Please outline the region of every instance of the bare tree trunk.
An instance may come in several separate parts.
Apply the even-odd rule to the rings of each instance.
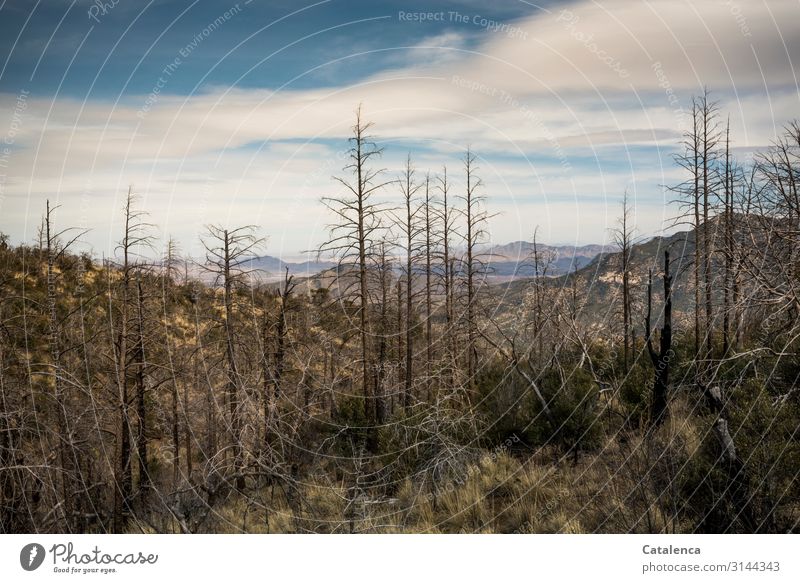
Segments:
[[[356,136],[356,156],[355,163],[358,188],[357,205],[358,268],[359,272],[359,330],[361,350],[362,370],[362,388],[365,418],[368,426],[373,426],[375,418],[374,412],[373,393],[370,383],[369,366],[370,355],[369,342],[370,335],[368,327],[368,308],[369,302],[367,272],[367,233],[365,221],[364,187],[365,181],[364,157],[362,151],[364,145],[362,133],[364,129],[360,119],[360,109],[359,109],[355,128]]]
[[[350,139],[351,147],[348,153],[350,163],[344,168],[354,173],[352,182],[340,177],[334,178],[345,188],[346,194],[336,198],[323,198],[323,202],[336,214],[338,222],[330,227],[331,238],[318,249],[320,253],[327,251],[338,257],[340,267],[351,273],[354,266],[357,271],[357,290],[353,295],[353,305],[357,307],[359,320],[358,329],[360,348],[362,394],[364,403],[364,415],[367,427],[367,446],[370,451],[375,451],[378,445],[377,438],[374,378],[372,367],[371,327],[369,285],[369,265],[375,258],[376,246],[379,239],[376,235],[384,228],[381,223],[381,205],[372,201],[372,195],[388,183],[376,181],[383,171],[371,169],[369,163],[371,158],[380,156],[382,152],[367,133],[372,124],[363,122],[360,105],[356,112],[356,121],[352,129],[353,134]]]
[[[271,447],[270,439],[272,399],[274,386],[273,371],[273,366],[270,360],[270,350],[269,346],[270,330],[270,318],[267,307],[267,302],[265,302],[262,320],[262,389],[263,411],[263,447],[265,452],[269,451]]]
[[[391,265],[388,260],[385,241],[381,241],[379,245],[379,255],[378,262],[380,291],[379,336],[375,377],[376,423],[381,426],[386,422],[386,408],[384,390],[387,356],[387,343],[390,332],[389,313],[389,298],[391,282]]]
[[[478,194],[478,189],[482,186],[482,182],[476,173],[476,157],[468,148],[463,161],[466,178],[466,189],[462,199],[464,203],[464,213],[466,225],[465,245],[466,259],[464,268],[466,273],[466,291],[467,363],[468,385],[470,398],[475,391],[476,385],[475,379],[477,366],[477,339],[478,335],[476,278],[483,273],[483,267],[478,255],[478,246],[485,233],[485,224],[487,220],[486,212],[479,207],[486,198]]]
[[[233,280],[231,276],[231,250],[230,245],[231,241],[229,231],[224,229],[224,260],[223,273],[226,349],[226,359],[228,398],[233,456],[234,460],[234,471],[238,474],[242,467],[241,427],[239,413],[238,390],[238,372],[236,366],[235,343],[233,323],[233,305],[232,301],[233,285]],[[237,489],[243,490],[245,485],[243,476],[237,474],[236,483]]]
[[[195,333],[194,360],[195,381],[197,386],[202,382],[206,385],[205,398],[206,435],[204,456],[208,461],[216,455],[218,447],[217,435],[216,404],[212,387],[210,382],[208,382],[208,372],[206,366],[204,354],[204,349],[201,338],[199,316],[196,300],[194,306]],[[202,371],[203,381],[201,380],[201,373]]]
[[[251,225],[240,227],[230,230],[217,226],[209,225],[202,242],[206,250],[206,269],[215,275],[217,282],[222,281],[224,310],[223,329],[226,347],[225,352],[226,395],[229,412],[230,439],[236,488],[241,491],[245,489],[244,466],[244,453],[242,441],[242,414],[239,401],[242,381],[238,368],[236,351],[237,329],[235,322],[234,297],[235,289],[246,288],[249,271],[244,267],[251,258],[255,250],[262,244],[263,240],[254,236],[255,227]],[[209,397],[213,402],[213,394]]]
[[[183,427],[184,433],[184,443],[186,466],[186,472],[187,480],[191,483],[193,470],[192,453],[192,427],[190,423],[189,392],[189,383],[183,383],[183,391],[182,408],[184,419]],[[197,373],[197,364],[195,363],[194,371],[195,373],[195,387],[200,388],[200,379]]]
[[[289,275],[288,267],[286,270],[283,285],[279,298],[279,313],[276,331],[276,349],[274,367],[274,378],[275,398],[277,399],[281,397],[283,375],[285,366],[285,347],[287,339],[287,317],[288,303],[294,288],[293,277]]]
[[[403,340],[404,336],[403,307],[402,279],[398,278],[396,285],[397,327],[397,382],[398,388],[405,386],[404,380],[406,373],[404,369],[405,364]],[[403,391],[402,396],[399,400],[402,407],[407,411],[408,405]]]
[[[62,368],[61,330],[56,305],[56,282],[55,277],[56,237],[52,223],[49,199],[46,203],[45,228],[45,238],[47,265],[46,279],[47,289],[47,305],[49,320],[49,332],[50,354],[52,360],[53,382],[59,445],[58,450],[60,465],[60,476],[63,517],[67,532],[72,530],[74,521],[74,489],[75,467],[73,463],[73,446],[69,424],[69,399],[64,388]]]
[[[179,481],[180,471],[180,424],[178,411],[179,399],[179,393],[176,375],[173,375],[171,386],[171,435],[173,451],[173,488],[176,488]]]
[[[414,271],[418,250],[416,241],[419,231],[419,222],[417,216],[419,209],[414,207],[415,201],[414,196],[422,185],[414,182],[414,169],[409,155],[406,161],[406,165],[401,186],[403,197],[403,208],[405,212],[400,228],[403,236],[406,255],[405,268],[405,348],[404,382],[403,393],[403,407],[409,411],[413,398],[412,394],[414,379],[413,362],[414,358],[413,325]]]
[[[124,227],[123,240],[121,245],[123,256],[120,296],[119,303],[120,307],[119,326],[116,351],[117,357],[116,369],[117,375],[119,417],[119,426],[117,438],[117,457],[115,477],[116,486],[115,493],[114,530],[118,533],[123,532],[127,524],[127,517],[129,513],[133,487],[132,478],[131,439],[128,386],[128,354],[129,350],[128,335],[131,274],[132,267],[130,257],[131,251],[136,242],[137,220],[138,215],[133,208],[134,199],[132,189],[129,189],[124,208]]]
[[[165,338],[171,384],[171,436],[173,452],[172,469],[173,489],[177,489],[180,476],[180,440],[179,397],[178,375],[175,369],[175,360],[174,349],[170,327],[171,309],[173,301],[173,274],[176,269],[176,258],[177,244],[171,237],[168,242],[164,259],[164,266],[165,270],[162,275],[162,299],[164,311],[165,333]]]
[[[448,376],[452,385],[453,379],[453,371],[456,355],[456,332],[455,327],[453,281],[454,276],[453,261],[451,254],[451,238],[453,234],[453,227],[452,210],[449,206],[448,196],[449,192],[449,185],[447,177],[447,169],[445,166],[439,181],[439,187],[442,194],[441,213],[442,232],[441,234],[442,258],[445,310],[445,334],[446,357],[448,361]]]
[[[137,401],[137,451],[139,466],[139,496],[145,499],[150,483],[148,460],[147,411],[146,404],[146,376],[144,329],[144,301],[142,291],[141,278],[138,274],[136,279],[137,295],[137,300],[136,361],[136,368],[135,377]]]
[[[701,356],[700,351],[701,330],[700,325],[701,296],[700,287],[701,246],[700,195],[700,131],[698,118],[700,114],[699,104],[695,98],[692,105],[693,129],[691,138],[692,144],[694,189],[693,193],[695,249],[693,270],[694,278],[694,355],[695,365]]]
[[[726,130],[724,177],[724,241],[725,245],[724,260],[724,278],[723,291],[724,295],[723,302],[723,345],[722,358],[727,357],[731,346],[730,338],[731,318],[732,273],[733,269],[733,212],[732,208],[733,192],[733,184],[730,151],[730,119],[728,119]]]
[[[666,420],[668,413],[668,398],[670,363],[673,357],[672,342],[672,279],[669,268],[669,252],[665,250],[664,269],[664,302],[663,323],[660,336],[660,347],[657,353],[653,347],[651,322],[652,312],[652,270],[650,270],[647,291],[647,313],[645,319],[645,328],[648,352],[654,367],[655,372],[651,408],[650,423],[651,429],[660,425]]]
[[[277,297],[279,302],[277,320],[275,328],[275,349],[271,374],[267,369],[265,380],[270,377],[273,391],[271,397],[265,384],[264,430],[265,440],[269,438],[271,429],[269,425],[271,420],[271,402],[277,403],[282,395],[282,387],[286,356],[286,346],[288,333],[287,316],[289,305],[295,286],[293,276],[288,273],[290,268],[286,267],[282,286]],[[269,449],[269,443],[265,441],[265,446]],[[265,343],[266,341],[266,329],[265,331]]]
[[[707,89],[702,98],[703,116],[703,225],[702,231],[703,239],[703,281],[705,300],[705,350],[704,359],[708,367],[708,360],[712,358],[713,352],[713,325],[711,268],[710,266],[711,256],[710,227],[709,223],[710,215],[710,199],[711,189],[710,182],[711,160],[713,145],[713,138],[709,135],[713,128],[709,127],[713,122],[713,107],[708,101],[708,92]]]
[[[623,313],[623,366],[625,374],[628,374],[631,350],[631,322],[630,289],[630,263],[633,240],[633,232],[629,223],[630,219],[630,208],[628,204],[628,196],[626,190],[623,201],[622,215],[619,220],[619,228],[615,230],[615,240],[620,250],[621,258],[622,293]]]
[[[117,534],[123,532],[127,523],[127,515],[129,511],[129,505],[132,494],[132,479],[130,433],[127,369],[127,355],[128,349],[127,334],[129,275],[125,275],[129,269],[123,268],[122,289],[120,304],[121,312],[117,345],[117,373],[119,420],[117,455],[115,478],[116,485],[115,494],[114,529]]]
[[[476,350],[475,294],[475,287],[474,283],[475,271],[474,256],[476,239],[474,231],[475,226],[473,222],[474,215],[473,202],[473,193],[477,185],[474,180],[473,172],[474,157],[468,149],[465,157],[466,187],[465,207],[466,219],[466,259],[467,297],[467,344],[468,384],[470,393],[474,392],[475,386]]]
[[[540,256],[537,238],[538,234],[538,226],[534,231],[532,245],[532,252],[534,268],[534,321],[535,337],[537,344],[537,349],[536,354],[539,364],[543,363],[544,353],[544,318],[543,295],[543,287],[542,278],[546,277],[547,267],[546,262],[542,262]]]
[[[426,319],[426,382],[427,388],[426,401],[431,399],[430,391],[431,384],[430,382],[431,368],[433,361],[433,346],[432,317],[433,311],[432,300],[432,223],[430,201],[430,174],[426,175],[425,190],[425,260],[426,264],[425,273]]]

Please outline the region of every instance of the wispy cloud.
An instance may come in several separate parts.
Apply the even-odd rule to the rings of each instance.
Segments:
[[[633,185],[643,210],[638,215],[641,231],[657,232],[665,218],[664,201],[663,185],[679,178],[669,162],[691,94],[708,84],[731,114],[736,145],[743,151],[767,144],[778,126],[797,112],[798,92],[792,64],[800,57],[800,19],[795,18],[798,4],[789,0],[768,3],[636,1],[577,2],[514,22],[526,38],[483,31],[477,47],[465,39],[476,32],[445,25],[441,33],[413,44],[411,48],[383,47],[381,53],[394,53],[384,70],[352,84],[300,89],[289,86],[258,89],[207,87],[191,95],[161,94],[147,107],[145,95],[127,95],[119,101],[30,98],[14,141],[0,205],[4,229],[17,238],[32,236],[45,196],[68,202],[61,211],[63,222],[94,227],[90,240],[97,250],[112,249],[121,195],[131,181],[146,197],[146,203],[161,231],[179,236],[189,250],[204,222],[259,222],[271,236],[272,253],[293,253],[315,245],[327,220],[316,201],[335,187],[329,177],[340,170],[354,107],[361,102],[387,148],[386,167],[396,168],[407,149],[416,149],[420,167],[437,170],[444,162],[456,166],[460,150],[468,144],[481,153],[487,191],[503,214],[494,221],[495,240],[525,237],[537,222],[549,230],[550,240],[600,241],[614,221],[623,188]],[[11,111],[16,95],[1,95],[2,111]]]

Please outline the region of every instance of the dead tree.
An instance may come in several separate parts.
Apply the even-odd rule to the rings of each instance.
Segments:
[[[668,415],[668,398],[670,363],[674,356],[672,345],[672,277],[670,271],[669,251],[665,251],[664,258],[664,274],[663,278],[664,292],[664,299],[663,322],[660,335],[659,352],[655,351],[653,344],[651,320],[652,316],[652,268],[649,273],[647,292],[647,311],[645,319],[645,330],[647,350],[652,362],[655,372],[651,405],[650,423],[651,429],[660,426],[666,419]]]
[[[190,298],[193,310],[194,330],[193,365],[194,381],[197,386],[203,384],[201,378],[205,380],[205,416],[206,432],[204,450],[203,455],[207,461],[213,458],[218,450],[217,419],[217,403],[212,385],[209,379],[209,372],[205,352],[205,347],[202,339],[200,321],[199,295],[192,294]]]
[[[456,227],[456,214],[448,198],[450,187],[448,180],[447,167],[442,168],[442,174],[437,178],[438,186],[441,196],[437,212],[438,226],[439,230],[436,244],[439,249],[438,257],[440,286],[443,290],[445,309],[445,329],[442,334],[445,339],[445,353],[448,364],[449,375],[452,383],[452,372],[455,367],[457,336],[455,324],[455,300],[454,296],[455,260],[453,253],[453,241],[459,234]]]
[[[374,384],[375,388],[376,422],[380,427],[385,423],[386,415],[385,392],[384,388],[389,348],[388,344],[392,333],[392,329],[389,319],[390,297],[392,282],[393,263],[388,250],[390,243],[383,239],[378,245],[377,257],[378,295],[376,301],[378,305],[378,318],[376,334],[378,341]]]
[[[703,266],[703,280],[705,312],[705,343],[704,358],[706,362],[705,366],[708,370],[708,361],[713,357],[713,310],[711,261],[713,250],[710,231],[711,205],[711,199],[717,188],[714,169],[717,158],[717,148],[719,140],[719,135],[717,119],[718,111],[718,104],[709,100],[709,91],[706,89],[700,99],[702,161],[702,199],[703,219],[702,226],[703,248],[702,256]]]
[[[26,525],[26,514],[31,514],[32,507],[26,508],[24,459],[19,450],[18,435],[20,431],[15,431],[15,405],[10,385],[6,380],[7,370],[6,357],[8,334],[2,309],[2,302],[0,302],[0,469],[0,529],[0,533],[7,534],[15,532],[22,532]],[[5,292],[3,288],[0,280],[0,291]],[[10,468],[20,468],[15,471]]]
[[[401,277],[396,280],[396,328],[395,332],[396,342],[396,360],[397,382],[399,397],[403,397],[403,393],[401,388],[404,384],[404,338],[403,299],[403,283]],[[400,406],[404,406],[404,399],[398,398]],[[394,396],[391,403],[394,404]],[[394,412],[394,406],[392,406],[392,412]]]
[[[233,455],[233,468],[236,475],[236,486],[240,491],[246,486],[242,471],[244,463],[241,435],[242,428],[239,398],[242,382],[237,363],[236,348],[238,340],[238,333],[235,321],[235,292],[247,286],[247,278],[250,272],[246,267],[256,249],[265,241],[255,235],[255,226],[249,225],[230,230],[219,226],[208,225],[206,237],[202,241],[206,251],[206,270],[215,275],[215,285],[222,285],[224,309],[223,325],[225,341],[225,369],[227,392],[226,397],[229,410],[230,436]]]
[[[423,184],[415,182],[415,171],[409,154],[407,158],[403,175],[399,182],[402,194],[402,215],[397,222],[403,243],[405,255],[404,275],[405,281],[405,359],[404,368],[403,407],[407,410],[411,407],[414,378],[413,364],[414,358],[413,327],[413,302],[416,291],[414,285],[415,277],[414,270],[416,269],[420,251],[419,237],[422,229],[418,216],[421,207],[416,203],[415,195],[421,188]]]
[[[751,218],[753,236],[757,238],[758,246],[751,253],[743,254],[740,267],[748,279],[748,287],[756,286],[759,291],[758,297],[751,297],[751,304],[758,302],[760,310],[769,310],[771,320],[782,323],[782,336],[795,340],[800,334],[800,238],[800,122],[795,121],[784,128],[783,132],[769,149],[758,156],[756,160],[757,185],[752,186],[753,192],[747,196],[752,199],[754,209]]]
[[[713,308],[711,259],[713,252],[711,222],[713,206],[712,199],[718,189],[716,167],[720,134],[718,126],[718,104],[710,100],[709,90],[705,90],[701,96],[693,98],[691,107],[692,127],[683,136],[683,152],[675,156],[676,163],[689,173],[689,179],[670,189],[677,194],[686,212],[678,221],[682,220],[688,216],[694,237],[693,279],[694,289],[694,356],[698,380],[708,372],[708,360],[713,356]]]
[[[124,228],[123,237],[117,248],[121,255],[121,262],[118,266],[119,271],[117,332],[114,346],[117,390],[117,406],[119,410],[119,427],[117,437],[117,458],[115,468],[115,485],[114,530],[118,533],[124,531],[130,513],[133,488],[131,443],[132,439],[129,384],[131,353],[136,349],[131,337],[133,292],[132,287],[134,276],[139,267],[138,255],[141,248],[149,248],[152,239],[148,232],[150,225],[144,221],[145,213],[135,208],[136,197],[130,187],[123,208]]]
[[[477,175],[476,157],[468,148],[463,159],[463,164],[466,182],[464,194],[460,197],[464,205],[463,213],[465,222],[465,234],[464,238],[465,250],[464,272],[466,296],[467,362],[468,387],[471,395],[475,389],[475,378],[477,363],[477,343],[478,333],[477,310],[477,279],[485,273],[485,266],[481,258],[478,247],[485,237],[488,215],[482,207],[486,197],[479,194],[479,190],[482,186],[482,181]]]
[[[145,498],[150,485],[150,474],[148,466],[148,441],[146,395],[146,369],[145,346],[145,310],[141,274],[137,274],[136,279],[136,345],[134,358],[137,411],[137,434],[136,438],[137,450],[137,456],[139,464],[138,487],[140,498]]]
[[[734,170],[730,150],[730,121],[729,117],[726,126],[724,164],[723,173],[724,183],[723,187],[724,199],[723,203],[724,237],[723,251],[724,261],[723,306],[723,342],[722,359],[726,358],[731,348],[731,327],[733,312],[733,292],[735,241],[733,222],[734,218],[733,213]]]
[[[534,332],[534,342],[536,346],[536,351],[531,345],[531,354],[535,354],[535,359],[540,366],[544,363],[544,353],[545,325],[550,318],[545,309],[546,291],[546,280],[555,259],[553,251],[549,249],[541,249],[538,240],[538,224],[534,229],[529,253],[526,262],[532,267],[533,275],[530,285],[533,297],[532,314],[531,318]]]
[[[274,396],[276,400],[281,397],[283,376],[285,365],[285,358],[286,346],[288,335],[288,326],[287,315],[290,309],[290,304],[293,292],[296,286],[293,276],[289,274],[289,268],[286,266],[283,282],[280,289],[278,298],[279,300],[278,313],[275,337],[275,343],[274,366],[272,378],[274,390]]]
[[[58,207],[52,207],[47,199],[44,220],[44,239],[46,258],[46,292],[49,329],[49,348],[52,365],[53,387],[53,400],[55,404],[58,433],[58,454],[60,465],[60,475],[62,510],[66,530],[71,531],[75,523],[75,515],[81,513],[80,505],[76,506],[77,489],[83,484],[73,436],[73,430],[70,423],[72,415],[70,403],[72,399],[66,390],[65,373],[63,368],[62,323],[57,310],[57,277],[56,264],[66,251],[84,232],[79,233],[66,243],[62,243],[61,238],[74,228],[56,232],[53,223],[53,213]]]
[[[433,312],[432,291],[432,259],[433,255],[432,240],[433,217],[431,211],[430,182],[430,174],[427,173],[425,183],[424,219],[425,247],[425,291],[426,313],[426,367],[428,370],[427,378],[429,378],[430,370],[433,360],[433,342],[432,319]],[[428,390],[430,384],[427,380]]]
[[[381,155],[383,150],[376,145],[373,137],[368,135],[373,123],[364,122],[359,105],[349,141],[348,162],[344,169],[353,175],[351,180],[340,177],[333,177],[344,189],[344,193],[335,197],[323,197],[322,202],[336,215],[337,221],[329,225],[330,238],[318,248],[318,254],[332,254],[338,262],[339,281],[344,281],[355,273],[355,290],[346,284],[340,291],[345,298],[353,298],[358,311],[358,321],[364,414],[367,426],[371,427],[368,446],[373,450],[377,445],[377,436],[374,428],[375,422],[374,389],[370,372],[372,360],[370,322],[369,269],[374,262],[377,242],[383,229],[381,220],[382,206],[374,200],[375,193],[393,181],[381,182],[382,169],[373,169],[370,164]]]
[[[165,344],[168,368],[171,382],[171,436],[173,452],[173,488],[177,488],[180,474],[181,457],[180,452],[180,421],[179,414],[180,394],[174,347],[170,327],[174,297],[173,287],[177,278],[180,259],[177,242],[171,237],[167,243],[163,264],[164,270],[161,277],[162,289],[162,302],[164,321]],[[191,466],[189,445],[187,441],[187,476],[191,476]],[[187,403],[183,402],[183,409],[184,423],[188,424]]]
[[[634,230],[631,224],[631,209],[628,202],[628,194],[626,189],[622,203],[622,214],[618,221],[618,228],[614,230],[613,236],[620,253],[620,271],[622,283],[623,333],[623,361],[624,373],[628,373],[631,351],[631,303],[630,286],[631,264],[631,254],[634,241]]]
[[[701,197],[702,173],[702,118],[700,102],[695,96],[692,101],[691,108],[692,128],[684,133],[682,143],[683,151],[674,157],[676,164],[689,173],[689,178],[680,184],[669,188],[678,195],[680,203],[685,210],[685,214],[677,220],[681,221],[688,216],[694,237],[694,249],[692,265],[693,269],[693,289],[694,297],[693,312],[694,346],[693,357],[696,364],[700,360],[701,330],[701,224],[702,201]]]

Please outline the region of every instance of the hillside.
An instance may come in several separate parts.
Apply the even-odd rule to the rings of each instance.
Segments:
[[[652,268],[656,288],[660,293],[660,275],[663,270],[664,251],[669,249],[672,272],[674,276],[673,293],[674,308],[678,321],[693,308],[694,286],[692,272],[695,248],[695,232],[691,230],[679,232],[668,236],[658,236],[634,245],[631,251],[631,285],[633,305],[638,308],[633,313],[640,314],[644,305],[648,273]],[[581,292],[581,318],[598,324],[610,317],[620,309],[621,279],[620,271],[621,253],[606,251],[593,259],[573,273],[564,274],[548,280],[547,284],[550,289],[570,288],[576,283]],[[531,283],[531,278],[527,276],[500,286],[504,305],[511,308],[520,304]],[[712,272],[718,271],[719,265],[713,260]],[[636,327],[642,322],[634,321]]]

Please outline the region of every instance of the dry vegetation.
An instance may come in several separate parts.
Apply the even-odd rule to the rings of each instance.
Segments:
[[[553,258],[533,244],[530,262],[535,277],[516,283],[517,300],[502,297],[511,287],[488,285],[481,249],[487,219],[476,154],[467,151],[459,170],[421,177],[410,160],[398,181],[379,171],[379,153],[360,114],[353,129],[350,158],[336,196],[324,200],[333,217],[329,240],[319,250],[338,262],[319,290],[288,275],[278,284],[259,283],[248,262],[263,244],[254,227],[209,227],[204,243],[208,254],[201,262],[213,284],[191,280],[187,260],[172,241],[156,261],[151,228],[131,192],[124,207],[125,226],[115,258],[104,262],[70,251],[80,232],[58,230],[56,209],[47,206],[37,243],[13,247],[0,239],[0,532],[484,532],[796,532],[800,513],[798,421],[800,417],[798,339],[800,331],[800,126],[790,125],[778,143],[749,166],[736,165],[707,94],[696,101],[694,128],[678,161],[687,171],[687,182],[675,188],[692,228],[692,246],[651,242],[650,275],[632,272],[645,247],[636,245],[626,205],[617,238],[622,252],[603,260],[617,275],[600,279],[609,292],[599,318],[591,267],[571,277],[547,278]],[[376,192],[397,192],[396,210],[377,203]],[[671,318],[673,289],[680,289],[681,306]]]

